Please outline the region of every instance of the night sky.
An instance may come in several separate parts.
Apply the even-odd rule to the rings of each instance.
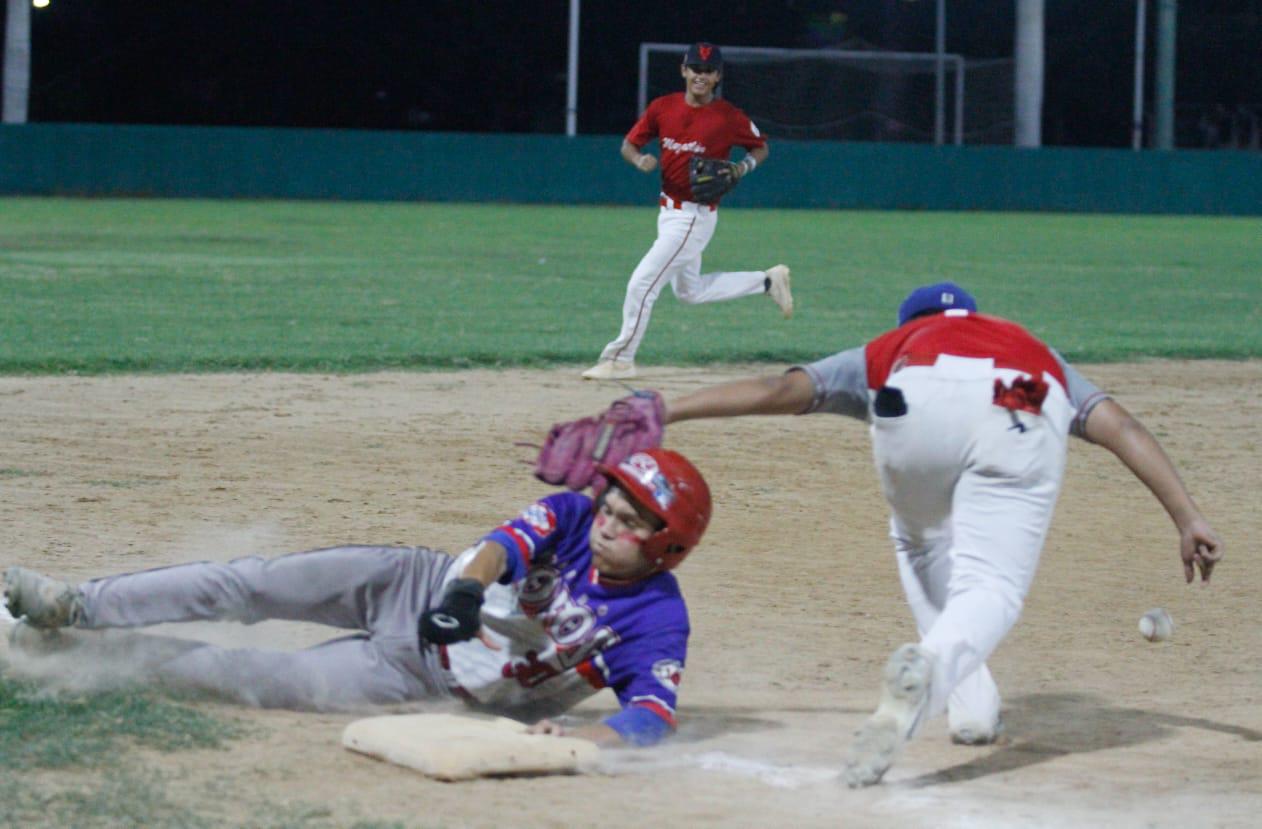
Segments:
[[[402,0],[226,0],[159,3],[154,0],[52,0],[49,8],[32,10],[31,121],[319,127],[486,132],[563,132],[568,0],[409,2]],[[934,0],[747,0],[615,3],[587,0],[582,7],[579,106],[579,133],[623,134],[636,116],[637,51],[639,42],[709,40],[728,45],[933,51]],[[1135,0],[1046,0],[1046,70],[1043,142],[1050,145],[1129,146]],[[1233,113],[1243,106],[1262,116],[1262,0],[1184,0],[1180,4],[1176,97],[1179,146],[1200,146],[1205,142],[1205,113]],[[947,50],[975,58],[1012,57],[1015,0],[948,0]],[[1155,2],[1149,2],[1149,62],[1155,54]]]

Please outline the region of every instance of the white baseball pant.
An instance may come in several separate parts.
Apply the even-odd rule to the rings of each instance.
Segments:
[[[886,384],[902,390],[908,413],[898,417],[874,417],[871,430],[875,460],[885,496],[892,509],[891,527],[902,583],[924,647],[936,657],[929,706],[922,721],[948,708],[950,727],[994,728],[999,712],[1000,696],[985,662],[1018,619],[1034,575],[1062,482],[1072,408],[1062,387],[1053,377],[1044,376],[1050,387],[1040,415],[1010,411],[993,404],[995,378],[1009,382],[1024,375],[1010,369],[996,369],[992,360],[941,356],[933,366],[910,366],[891,374]]]
[[[647,329],[653,306],[665,285],[669,283],[678,300],[687,304],[715,302],[763,293],[765,289],[766,271],[720,272],[701,274],[702,255],[716,229],[718,210],[693,202],[676,202],[664,196],[657,223],[659,235],[633,272],[628,283],[624,301],[622,326],[619,335],[604,348],[600,359],[632,362]]]

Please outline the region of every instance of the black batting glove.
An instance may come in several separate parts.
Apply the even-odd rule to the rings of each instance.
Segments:
[[[480,627],[480,609],[484,601],[484,586],[475,579],[461,578],[453,581],[447,586],[440,604],[422,614],[419,624],[419,638],[422,648],[429,644],[446,645],[468,640],[475,637]]]

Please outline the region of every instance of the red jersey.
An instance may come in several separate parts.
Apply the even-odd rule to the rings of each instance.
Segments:
[[[1016,369],[1040,380],[1045,372],[1058,380],[1062,388],[1067,388],[1065,373],[1049,348],[1018,324],[996,317],[961,311],[948,311],[909,322],[874,339],[864,347],[868,387],[876,390],[885,385],[889,374],[905,365],[931,365],[942,354],[971,358],[993,358],[996,368]]]
[[[689,160],[694,155],[728,159],[732,146],[740,146],[750,151],[767,143],[754,124],[740,109],[724,100],[716,98],[704,106],[694,107],[688,104],[683,91],[654,99],[624,138],[632,145],[640,149],[654,138],[660,138],[660,164],[663,194],[680,201],[693,201],[689,179]]]

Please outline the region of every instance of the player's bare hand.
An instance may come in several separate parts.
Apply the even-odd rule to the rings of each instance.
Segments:
[[[558,723],[548,719],[543,719],[527,728],[527,734],[540,734],[554,736],[566,736],[566,730],[564,726]]]
[[[1198,518],[1180,529],[1181,556],[1183,564],[1186,582],[1190,583],[1194,580],[1197,569],[1203,582],[1209,582],[1214,566],[1223,558],[1225,550],[1222,541],[1204,519]]]
[[[641,155],[636,159],[635,164],[636,168],[645,173],[651,173],[656,169],[658,162],[655,156],[646,153]]]

